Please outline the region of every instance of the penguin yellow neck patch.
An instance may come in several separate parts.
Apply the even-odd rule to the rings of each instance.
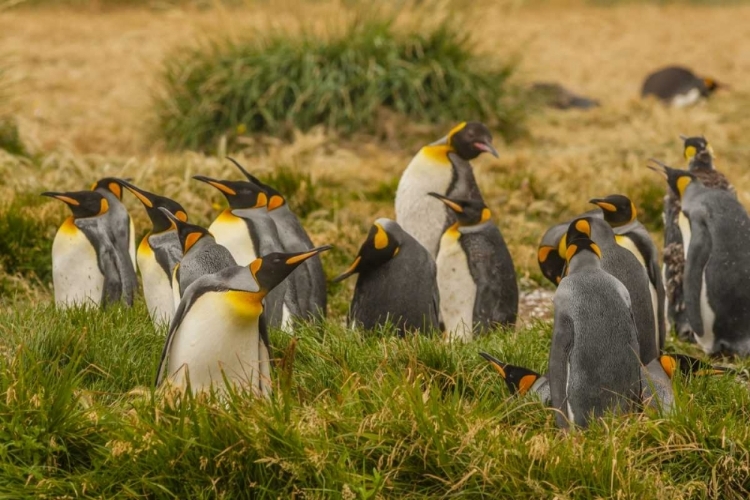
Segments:
[[[458,240],[461,236],[461,234],[459,230],[459,224],[460,223],[456,222],[445,231],[445,235],[449,237]]]
[[[449,144],[440,144],[438,145],[430,145],[422,148],[421,153],[428,159],[433,162],[445,165],[452,165],[448,157],[448,153],[455,151]]]
[[[695,156],[697,152],[696,148],[693,146],[687,146],[684,151],[684,155],[686,160],[689,160]]]
[[[185,240],[184,253],[186,253],[197,243],[204,234],[200,232],[194,232],[187,235]]]
[[[462,122],[460,123],[450,130],[447,136],[448,140],[448,144],[451,144],[452,139],[455,135],[466,127],[467,123],[468,122]]]
[[[381,225],[376,223],[374,224],[377,229],[376,233],[374,237],[374,246],[376,250],[381,250],[387,247],[389,242],[387,234]]]
[[[233,214],[232,213],[230,209],[225,209],[225,210],[221,212],[219,216],[217,217],[217,221],[219,221],[223,223],[231,223],[235,222],[240,219]]]
[[[685,190],[692,180],[689,176],[683,176],[678,178],[676,183],[677,185],[678,191],[681,197],[684,195]]]
[[[267,208],[269,212],[284,205],[285,201],[284,198],[278,195],[273,195],[268,202]]]
[[[75,225],[73,216],[68,216],[63,223],[60,228],[60,232],[61,231],[67,234],[74,234],[79,231],[78,227]]]
[[[154,253],[152,248],[149,243],[148,239],[151,235],[150,231],[141,241],[138,248],[138,254],[148,256]]]
[[[225,292],[225,294],[227,301],[231,306],[234,312],[239,316],[250,319],[259,317],[263,310],[262,302],[263,294],[256,292],[252,292],[233,290]]]

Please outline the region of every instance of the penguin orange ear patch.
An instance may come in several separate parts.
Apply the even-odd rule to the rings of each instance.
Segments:
[[[577,230],[585,234],[589,237],[591,236],[591,230],[589,222],[585,220],[580,220],[576,222],[575,226],[576,230]]]
[[[254,278],[260,269],[262,265],[262,258],[256,258],[250,265],[250,270],[253,276]]]
[[[450,130],[447,136],[448,138],[449,143],[450,143],[450,139],[456,134],[466,127],[467,123],[468,122],[462,122]]]
[[[697,151],[695,147],[693,146],[689,146],[685,148],[684,153],[685,159],[689,160],[695,156]]]
[[[193,232],[189,234],[188,234],[185,240],[185,245],[184,252],[187,253],[192,246],[203,236],[203,233],[199,232]]]
[[[487,208],[483,208],[481,215],[480,223],[482,223],[486,222],[490,219],[491,215],[491,211]]]
[[[256,208],[267,207],[268,203],[268,199],[266,195],[266,194],[262,192],[258,194],[256,204],[254,208]]]
[[[176,218],[182,222],[187,222],[188,218],[187,214],[183,211],[179,210],[174,214]]]
[[[548,258],[549,254],[554,248],[550,246],[543,246],[538,249],[538,261],[542,263],[546,262],[547,258]]]
[[[531,388],[536,381],[538,376],[529,374],[531,375],[526,375],[521,378],[519,382],[519,394],[522,396],[526,394]]]
[[[592,242],[590,246],[590,247],[599,258],[601,259],[602,255],[601,251],[597,244],[596,244]]]
[[[118,199],[122,199],[122,190],[120,185],[116,183],[112,182],[108,184],[108,188]]]
[[[676,183],[680,196],[682,196],[687,186],[691,183],[692,179],[689,176],[685,175],[678,178]]]
[[[571,261],[570,260],[576,253],[578,249],[577,245],[573,244],[567,247],[566,256],[565,256],[567,261]]]
[[[387,234],[380,224],[374,224],[377,229],[377,231],[374,237],[374,245],[377,250],[382,250],[388,246],[388,236]]]
[[[273,195],[268,202],[267,207],[269,211],[273,210],[283,205],[284,203],[284,198],[278,195]]]
[[[100,206],[100,210],[99,215],[105,214],[108,210],[109,206],[108,202],[106,198],[102,198],[101,201]]]

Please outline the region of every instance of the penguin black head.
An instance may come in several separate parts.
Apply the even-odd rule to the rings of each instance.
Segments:
[[[636,219],[637,213],[636,207],[628,197],[623,195],[615,194],[602,198],[596,198],[589,200],[589,203],[595,204],[602,209],[605,221],[613,228],[622,226],[631,223]]]
[[[339,282],[354,274],[368,271],[376,269],[398,255],[400,248],[400,242],[396,236],[388,232],[385,226],[386,220],[382,219],[378,219],[371,228],[365,241],[360,248],[359,253],[350,267],[343,273],[332,280],[335,283]]]
[[[54,198],[64,202],[70,207],[75,219],[93,217],[105,214],[109,209],[109,205],[107,200],[100,192],[92,191],[80,191],[76,192],[45,192],[41,195]]]
[[[591,236],[591,218],[587,217],[582,217],[572,221],[565,236],[561,242],[561,253],[567,253],[567,247],[575,240],[580,238],[589,239]]]
[[[730,86],[719,82],[712,78],[708,77],[704,77],[702,80],[704,87],[704,91],[701,93],[706,97],[711,95],[717,90],[721,88],[727,88]]]
[[[449,208],[453,211],[460,226],[470,226],[480,224],[489,220],[491,216],[491,212],[487,207],[482,200],[472,200],[452,199],[433,192],[427,194],[441,201]]]
[[[292,272],[300,265],[308,259],[332,248],[328,245],[302,252],[290,253],[272,253],[258,258],[249,264],[249,268],[261,291],[267,293],[278,285]]]
[[[263,189],[251,182],[243,181],[218,180],[203,176],[197,175],[192,178],[210,185],[222,192],[227,200],[231,209],[240,209],[261,208],[267,206],[268,199]]]
[[[483,124],[479,122],[465,122],[458,125],[451,130],[447,137],[447,144],[463,159],[468,161],[476,158],[481,154],[487,152],[498,158],[498,153],[492,144],[492,137],[488,128]]]
[[[684,144],[684,156],[687,161],[691,169],[700,168],[713,169],[713,149],[704,136],[696,136],[690,137],[680,136]]]
[[[99,180],[92,185],[91,189],[92,191],[99,190],[97,191],[105,190],[115,195],[119,199],[117,200],[122,200],[122,189],[120,183],[120,179],[115,178],[111,177],[107,177]]]
[[[737,371],[727,367],[712,365],[701,360],[684,354],[663,354],[659,356],[659,361],[662,367],[669,378],[673,379],[678,369],[684,377],[714,375],[733,374]]]
[[[144,206],[153,225],[153,233],[157,234],[172,229],[176,227],[170,218],[165,215],[159,208],[164,208],[182,222],[186,222],[188,218],[186,211],[179,203],[166,197],[162,196],[143,190],[123,179],[115,179],[119,184],[129,190]]]
[[[537,259],[538,257],[538,263],[544,277],[557,286],[560,282],[562,278],[566,262],[564,258],[560,254],[557,247],[547,245],[543,245],[538,248]]]
[[[578,255],[585,251],[589,251],[601,259],[602,256],[600,248],[591,240],[587,237],[579,236],[569,241],[566,251],[566,260],[568,264],[568,268],[570,267],[570,263],[576,255]]]
[[[178,236],[184,254],[186,254],[199,240],[205,236],[212,236],[207,229],[202,227],[182,220],[163,207],[158,207],[158,210],[170,221],[170,225],[174,225],[177,231]]]
[[[231,157],[227,157],[242,173],[246,177],[248,181],[259,187],[267,196],[267,210],[271,211],[286,204],[286,200],[283,195],[274,188],[262,182],[256,177],[249,173],[241,164]]]
[[[681,199],[688,185],[696,180],[695,176],[689,172],[684,170],[674,169],[659,161],[653,158],[649,160],[657,165],[656,166],[648,165],[649,168],[659,173],[666,178],[668,184],[673,193]]]
[[[481,352],[478,354],[488,361],[494,370],[498,372],[505,382],[511,394],[519,393],[522,396],[526,394],[540,377],[540,374],[529,369],[504,363],[493,356],[485,352]]]

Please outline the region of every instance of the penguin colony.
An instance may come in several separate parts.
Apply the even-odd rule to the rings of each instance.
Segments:
[[[591,419],[609,412],[622,413],[650,406],[669,412],[673,405],[671,380],[677,372],[691,376],[731,372],[683,355],[662,352],[669,321],[678,334],[694,339],[706,353],[750,354],[750,258],[737,250],[750,247],[750,220],[725,178],[714,169],[711,147],[704,138],[683,138],[688,170],[677,170],[655,160],[650,167],[665,177],[669,191],[663,208],[667,230],[663,276],[654,242],[638,219],[636,206],[623,194],[590,199],[597,208],[551,227],[542,237],[537,256],[542,274],[558,288],[554,297],[554,323],[547,375],[504,363],[488,353],[480,353],[501,376],[512,393],[537,395],[545,405],[556,408],[559,427],[586,426]],[[90,191],[42,193],[68,204],[72,213],[57,230],[52,251],[54,292],[57,306],[132,304],[137,287],[136,268],[140,270],[144,297],[154,325],[169,325],[155,384],[199,392],[231,383],[266,397],[272,391],[269,326],[293,333],[296,322],[326,317],[326,279],[319,255],[331,246],[315,247],[282,194],[231,159],[245,179],[225,180],[194,176],[224,194],[229,206],[206,228],[188,222],[188,214],[178,202],[147,191],[121,178],[101,178]],[[390,324],[399,335],[440,331],[447,341],[467,342],[490,331],[515,326],[519,296],[514,262],[477,184],[470,161],[485,153],[497,156],[488,127],[475,121],[455,126],[444,138],[421,148],[402,174],[395,197],[396,219],[376,219],[352,263],[333,282],[357,275],[348,317],[349,326],[375,330]],[[136,250],[133,225],[121,198],[127,190],[142,203],[153,226]]]

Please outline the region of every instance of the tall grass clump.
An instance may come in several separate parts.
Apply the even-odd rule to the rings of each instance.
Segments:
[[[374,130],[380,110],[387,109],[409,120],[443,125],[463,120],[482,120],[508,137],[520,131],[521,107],[513,101],[508,81],[513,66],[478,54],[468,36],[445,22],[429,31],[402,33],[393,28],[393,19],[355,20],[342,35],[327,40],[307,33],[294,37],[275,34],[241,42],[223,41],[192,50],[181,50],[167,60],[163,76],[165,94],[156,103],[160,130],[170,148],[213,149],[224,135],[231,143],[243,134],[267,134],[286,137],[293,129],[306,130],[319,124],[341,134]]]

